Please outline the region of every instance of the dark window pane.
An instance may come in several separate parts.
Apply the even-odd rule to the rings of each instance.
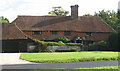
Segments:
[[[32,34],[35,35],[41,35],[43,33],[40,31],[33,31]]]
[[[64,34],[64,36],[72,36],[72,32],[69,31],[65,31]]]
[[[51,31],[52,36],[53,35],[57,35],[59,33],[56,31]]]

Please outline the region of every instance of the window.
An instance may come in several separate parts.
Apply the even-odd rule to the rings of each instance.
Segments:
[[[59,33],[56,31],[51,31],[52,36],[53,35],[57,35]]]
[[[86,36],[92,36],[92,33],[86,33]]]
[[[43,33],[40,31],[33,31],[32,34],[35,35],[41,35]]]
[[[64,31],[64,36],[72,36],[72,32],[70,31]]]

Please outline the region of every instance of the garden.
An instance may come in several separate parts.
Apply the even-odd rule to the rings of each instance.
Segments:
[[[102,41],[98,41],[100,42],[90,44],[89,47],[88,51],[77,51],[77,49],[75,48],[64,49],[60,48],[61,49],[56,49],[56,51],[52,52],[48,50],[47,49],[48,46],[74,46],[72,47],[77,46],[81,47],[79,48],[84,48],[84,45],[80,43],[71,43],[70,39],[69,39],[65,37],[55,39],[55,42],[49,42],[37,40],[35,38],[34,42],[35,40],[35,46],[36,46],[34,50],[30,53],[22,53],[20,57],[20,59],[26,60],[31,62],[44,63],[65,63],[76,62],[91,61],[104,61],[108,60],[106,61],[116,60],[120,60],[119,56],[118,55],[119,51],[118,50],[118,38],[117,40],[118,32],[117,34],[116,32],[111,34],[108,40],[108,42]],[[33,51],[36,52],[38,53],[33,53]]]

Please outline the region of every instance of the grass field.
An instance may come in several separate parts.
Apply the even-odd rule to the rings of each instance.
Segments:
[[[57,53],[22,53],[20,57],[20,59],[21,59],[33,62],[44,63],[64,63],[75,62],[90,61],[97,61],[110,60],[108,61],[113,60],[119,60],[118,56],[118,52],[114,52],[104,51],[91,51],[87,52],[83,51],[85,52],[71,52]]]

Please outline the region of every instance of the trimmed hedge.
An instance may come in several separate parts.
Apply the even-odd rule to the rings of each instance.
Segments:
[[[55,42],[44,42],[48,45],[46,46],[61,46],[62,44]]]
[[[54,52],[76,52],[78,50],[76,48],[73,48],[69,49],[58,49]]]
[[[70,46],[81,46],[82,48],[83,44],[79,43],[65,43],[65,45]]]
[[[56,42],[57,42],[61,41],[65,43],[68,43],[72,41],[68,38],[66,37],[60,37],[53,40]]]
[[[83,44],[79,43],[63,43],[62,41],[56,42],[45,42],[43,41],[37,40],[34,41],[41,44],[45,44],[46,43],[48,47],[49,46],[59,46],[63,45],[70,46],[81,46],[82,48]]]

